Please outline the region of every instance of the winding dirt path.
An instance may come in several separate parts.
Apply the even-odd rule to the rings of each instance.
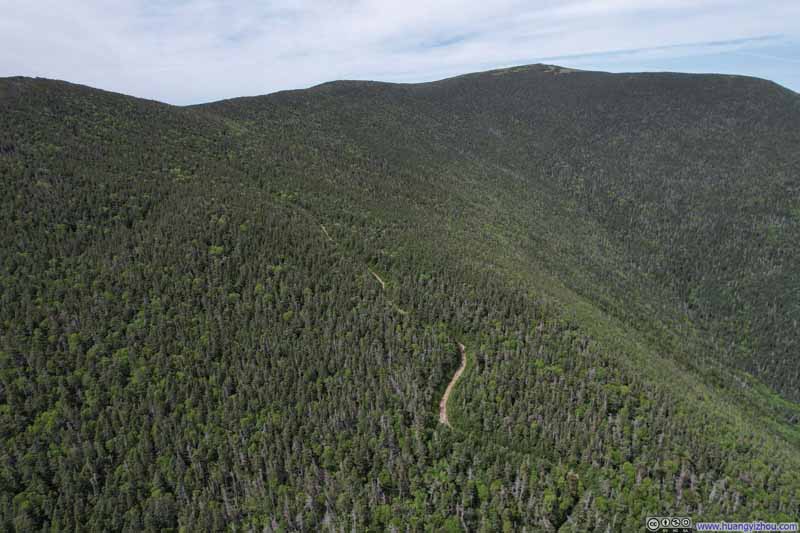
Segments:
[[[449,427],[452,427],[448,420],[447,407],[447,403],[454,387],[460,377],[465,369],[467,360],[464,344],[458,343],[459,350],[461,354],[461,364],[451,379],[440,402],[439,409],[439,422]]]
[[[461,364],[454,374],[445,391],[439,405],[439,422],[448,427],[452,428],[448,418],[447,409],[447,403],[454,387],[464,371],[466,367],[467,360],[465,346],[459,342],[458,345],[461,356]],[[386,289],[386,282],[374,271],[371,268],[367,267],[368,270],[381,285],[382,290]],[[391,302],[391,305],[401,314],[405,315],[408,313]],[[330,238],[325,228],[321,225],[323,232]]]
[[[368,268],[369,272],[374,276],[381,285],[382,289],[385,290],[385,283],[383,279],[375,272],[373,270]]]
[[[330,241],[335,243],[334,239],[331,237],[324,225],[320,224],[320,227],[322,231],[328,239]]]

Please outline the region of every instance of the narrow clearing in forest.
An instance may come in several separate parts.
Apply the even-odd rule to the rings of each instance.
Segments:
[[[440,402],[439,411],[439,419],[440,423],[452,428],[447,415],[447,404],[450,395],[455,385],[466,367],[466,354],[464,345],[457,342],[461,356],[461,364],[451,379]],[[385,290],[385,282],[379,275],[370,268],[368,268],[369,271],[381,285],[382,289]],[[393,303],[392,304],[397,310],[403,314],[408,314]]]
[[[385,283],[383,279],[375,272],[373,270],[368,268],[369,272],[374,276],[381,285],[382,289],[385,290]]]
[[[452,427],[448,420],[447,405],[450,395],[456,383],[465,369],[467,360],[464,344],[458,343],[459,350],[461,354],[461,364],[451,379],[440,402],[439,415],[439,422],[449,427]]]

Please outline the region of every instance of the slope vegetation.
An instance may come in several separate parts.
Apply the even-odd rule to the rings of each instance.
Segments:
[[[697,519],[791,519],[800,513],[799,341],[800,96],[761,79],[673,74],[614,75],[533,65],[413,85],[337,81],[306,90],[179,108],[46,79],[0,79],[0,476],[0,528],[12,530],[313,530],[627,531],[640,529],[646,515],[690,515]],[[447,400],[449,429],[439,423],[437,407],[460,362],[455,338],[470,347],[470,364]]]

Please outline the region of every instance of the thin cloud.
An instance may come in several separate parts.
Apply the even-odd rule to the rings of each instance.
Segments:
[[[740,55],[748,56],[757,58],[761,59],[765,59],[795,64],[800,63],[800,59],[777,56],[769,54],[758,53],[754,52],[736,52]]]
[[[732,52],[749,55],[756,57],[772,57],[752,52],[741,52],[740,50],[756,46],[763,46],[784,41],[781,36],[771,35],[725,41],[715,41],[679,44],[633,49],[612,50],[582,54],[565,55],[541,58],[542,61],[592,60],[598,58],[608,61],[612,61],[616,58],[630,59],[631,56],[657,57],[667,55],[671,57],[715,54]]]

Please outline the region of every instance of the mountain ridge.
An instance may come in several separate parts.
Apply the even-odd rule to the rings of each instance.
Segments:
[[[577,69],[553,64],[533,63],[454,75],[430,81],[416,82],[391,82],[372,79],[340,79],[323,82],[303,88],[282,89],[272,92],[226,98],[191,104],[172,104],[153,98],[132,95],[114,90],[98,88],[88,84],[61,79],[36,76],[15,75],[0,77],[0,80],[13,81],[21,81],[28,80],[42,82],[62,83],[86,89],[100,91],[181,108],[197,108],[234,100],[268,97],[285,93],[290,93],[319,90],[330,86],[347,85],[412,87],[441,84],[445,82],[491,75],[500,75],[530,71],[549,74],[568,73],[599,74],[614,76],[647,77],[677,77],[696,78],[709,77],[748,80],[768,83],[795,94],[799,93],[770,79],[746,75],[712,73],[687,73],[675,71],[645,71],[615,72]]]

